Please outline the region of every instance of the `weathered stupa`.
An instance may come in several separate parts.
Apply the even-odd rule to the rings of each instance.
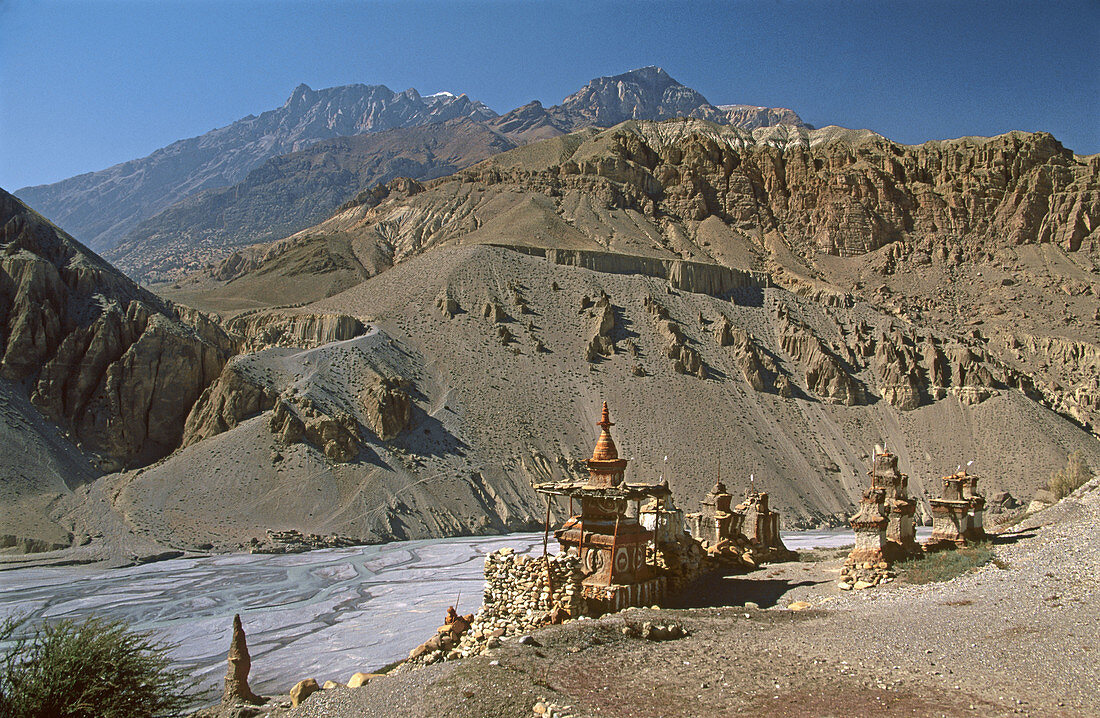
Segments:
[[[780,536],[780,514],[770,509],[768,493],[750,489],[741,503],[733,507],[731,494],[727,492],[725,484],[718,480],[713,488],[703,500],[700,511],[687,516],[692,535],[704,546],[709,554],[727,563],[740,563],[750,568],[761,563],[792,560],[797,556],[785,547]]]
[[[921,546],[916,542],[915,525],[916,500],[908,496],[908,475],[901,473],[898,469],[898,457],[886,451],[875,454],[871,473],[872,485],[886,488],[884,506],[888,520],[884,550],[887,562],[892,562],[921,554]]]
[[[857,512],[849,521],[855,533],[855,544],[842,570],[841,588],[865,588],[893,578],[891,563],[922,554],[921,546],[916,542],[915,516],[917,501],[908,496],[908,476],[898,471],[898,456],[876,447],[868,474],[872,485],[863,495]]]
[[[629,484],[625,482],[626,459],[620,457],[609,429],[613,424],[605,401],[599,423],[600,431],[592,456],[587,462],[589,480],[583,484],[561,482],[537,485],[536,489],[545,494],[565,496],[580,503],[580,512],[570,517],[555,534],[564,552],[578,556],[583,573],[582,592],[590,615],[616,611],[629,606],[651,605],[662,601],[665,580],[646,561],[647,547],[654,534],[640,524],[636,517],[628,514],[629,503],[652,498],[666,498],[671,494],[667,485]]]
[[[732,495],[728,492],[725,484],[719,479],[701,503],[701,509],[698,513],[689,514],[687,518],[691,527],[692,535],[709,549],[717,551],[732,539],[731,524],[733,520],[732,508]]]
[[[985,498],[977,492],[978,476],[970,474],[963,470],[950,476],[941,477],[942,489],[941,498],[930,500],[933,523],[932,534],[923,546],[927,552],[944,548],[960,546],[985,540],[987,536],[984,529],[984,518]]]

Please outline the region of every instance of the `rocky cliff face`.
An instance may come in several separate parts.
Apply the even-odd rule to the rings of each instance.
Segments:
[[[508,152],[431,185],[427,192],[342,208],[342,213],[301,236],[355,234],[395,260],[446,241],[502,241],[563,249],[612,250],[616,253],[697,260],[702,263],[759,266],[762,254],[778,256],[791,250],[811,261],[816,253],[853,257],[892,245],[884,270],[910,256],[954,261],[983,255],[998,247],[1053,243],[1071,252],[1096,241],[1100,227],[1100,157],[1077,158],[1046,133],[1013,133],[993,138],[966,138],[906,147],[866,131],[772,127],[749,132],[689,119],[662,123],[628,123],[599,133],[585,132]],[[615,211],[631,212],[633,226],[616,227]],[[518,194],[528,196],[525,208],[510,200]]]
[[[662,470],[676,488],[678,504],[690,508],[713,486],[715,465],[744,485],[752,472],[793,525],[842,522],[862,488],[868,448],[884,441],[903,456],[914,494],[923,500],[937,492],[936,477],[973,458],[982,466],[992,490],[1026,493],[1073,450],[1100,461],[1100,444],[1038,386],[1050,370],[1030,369],[1006,354],[991,322],[957,327],[894,308],[899,295],[859,290],[799,294],[755,274],[730,291],[708,281],[673,280],[663,259],[647,262],[590,250],[537,251],[529,246],[454,242],[414,253],[345,292],[294,312],[349,314],[372,328],[363,335],[305,350],[275,345],[233,360],[193,420],[216,428],[165,461],[129,479],[119,507],[163,541],[185,540],[194,518],[181,508],[209,495],[209,542],[232,549],[265,527],[377,539],[445,534],[539,521],[546,507],[530,489],[531,481],[584,475],[583,460],[591,455],[596,409],[605,398],[614,406],[620,449],[631,460],[631,481],[655,481]],[[1095,358],[1084,340],[1049,347],[1018,337],[1018,352],[1068,364],[1080,382]],[[827,264],[859,268],[884,284],[917,276],[902,259],[891,276],[873,272],[886,248],[865,258],[821,256]],[[411,216],[432,187],[394,200]],[[225,456],[247,457],[228,471]],[[385,197],[370,210],[390,210]]]
[[[242,351],[253,352],[273,346],[288,346],[302,348],[310,348],[328,343],[347,340],[363,334],[366,330],[363,324],[357,318],[343,314],[288,313],[273,311],[245,312],[225,322],[225,328],[240,338]]]
[[[16,194],[95,250],[109,249],[140,222],[199,190],[234,185],[270,157],[300,150],[319,140],[443,122],[459,118],[490,119],[497,114],[465,95],[436,95],[422,98],[414,89],[396,93],[382,85],[352,85],[314,90],[303,84],[296,88],[281,108],[246,117],[200,136],[179,141],[142,158],[52,184],[23,188]]]
[[[0,325],[3,331],[3,357],[0,372],[7,379],[29,385],[31,402],[47,417],[68,430],[75,441],[98,456],[101,469],[109,469],[159,458],[179,445],[183,421],[196,397],[217,377],[229,355],[235,350],[235,341],[199,313],[180,310],[141,289],[12,196],[0,190]]]
[[[779,232],[795,247],[839,255],[861,254],[897,241],[910,240],[922,251],[954,252],[969,245],[1013,245],[1052,242],[1074,252],[1100,229],[1100,157],[1077,158],[1047,133],[1012,133],[993,138],[969,138],[904,147],[867,131],[762,129],[751,134],[696,121],[628,124],[596,135],[550,166],[531,165],[520,149],[467,171],[466,175],[488,184],[500,182],[552,193],[582,188],[613,207],[633,209],[656,219],[700,221],[713,216],[747,237]]]
[[[284,248],[335,236],[387,259],[372,275],[445,243],[500,243],[554,262],[614,273],[635,273],[667,280],[673,288],[748,301],[771,281],[823,305],[844,308],[861,299],[920,327],[951,328],[962,337],[975,322],[992,321],[998,326],[993,347],[985,334],[968,356],[917,330],[901,336],[863,336],[855,329],[841,341],[822,343],[810,329],[784,318],[775,329],[783,350],[795,359],[811,396],[855,406],[877,395],[900,409],[912,409],[949,392],[972,404],[1009,387],[1023,388],[1021,376],[1028,375],[1041,401],[1088,426],[1096,425],[1095,390],[1086,371],[1073,368],[1090,360],[1043,361],[1040,357],[1070,341],[1067,357],[1090,357],[1095,348],[1095,268],[1100,239],[1100,157],[1076,157],[1045,133],[1020,133],[903,146],[866,131],[772,127],[747,132],[692,119],[659,123],[629,122],[600,133],[590,130],[504,153],[460,173],[410,190],[368,193],[319,226],[286,241]],[[791,391],[792,373],[778,371],[768,384],[768,367],[743,350],[744,372],[777,391]],[[690,374],[706,375],[705,362],[694,360],[694,348],[670,339],[667,354]],[[1010,339],[1024,328],[1041,337],[1051,322],[1065,326],[1068,336],[1045,341]],[[608,349],[595,331],[590,333],[589,357],[605,356]],[[1051,289],[1066,295],[1065,311],[1049,313]],[[874,378],[852,378],[869,368]],[[1038,263],[1047,246],[1055,253]]]
[[[725,121],[721,123],[749,130],[778,125],[802,126],[812,130],[812,127],[805,124],[794,111],[786,108],[773,108],[749,105],[721,105],[717,107],[725,115]]]

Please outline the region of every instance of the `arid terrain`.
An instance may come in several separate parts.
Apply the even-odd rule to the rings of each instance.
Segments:
[[[287,699],[276,697],[264,714],[292,718],[395,717],[445,714],[473,718],[532,716],[536,703],[559,706],[562,715],[631,717],[715,715],[836,716],[861,715],[910,716],[1093,716],[1097,692],[1094,676],[1100,665],[1092,629],[1100,598],[1094,583],[1100,572],[1100,480],[1095,479],[1062,503],[1035,514],[994,538],[995,562],[944,583],[908,585],[903,571],[900,581],[868,592],[840,593],[836,588],[840,560],[780,563],[750,574],[709,581],[689,591],[693,603],[723,608],[639,609],[536,631],[526,646],[515,638],[482,656],[409,670],[403,667],[360,688],[339,687],[313,694],[298,708],[276,707]],[[689,636],[659,643],[623,634],[623,628],[649,622],[683,624]],[[813,604],[801,611],[786,610],[796,600]],[[316,676],[319,682],[332,677],[342,684],[346,676]]]
[[[924,520],[938,477],[972,461],[989,493],[1007,491],[1025,503],[1072,451],[1100,466],[1096,427],[1100,385],[1100,166],[1096,157],[1078,157],[1043,132],[899,145],[869,131],[779,125],[747,130],[693,119],[629,121],[608,129],[586,129],[508,151],[428,184],[402,178],[358,194],[326,221],[278,242],[249,248],[152,296],[8,194],[6,198],[7,329],[4,374],[10,385],[9,426],[36,425],[41,448],[90,465],[83,475],[20,463],[20,482],[5,486],[8,544],[21,549],[74,545],[62,560],[135,560],[168,552],[243,550],[272,543],[267,532],[296,532],[313,545],[523,530],[541,526],[542,510],[531,484],[581,473],[601,400],[611,403],[632,482],[668,478],[680,504],[692,511],[720,470],[737,493],[752,474],[793,528],[844,524],[858,496],[870,448],[879,443],[898,453]]]
[[[1100,94],[1100,2],[1018,3],[1000,13],[975,3],[460,2],[0,3],[0,704],[0,718],[84,711],[78,718],[700,718],[708,716],[1100,717]]]

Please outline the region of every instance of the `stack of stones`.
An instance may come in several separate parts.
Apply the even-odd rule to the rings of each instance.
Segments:
[[[872,560],[860,561],[848,558],[841,570],[841,579],[837,586],[842,590],[861,590],[874,587],[882,583],[888,583],[894,580],[896,573],[885,560]]]
[[[550,623],[557,623],[568,618],[576,618],[586,612],[581,583],[584,577],[576,556],[561,554],[547,557],[518,555],[509,547],[487,555],[484,570],[485,579],[484,604],[475,615],[471,630],[464,636],[457,649],[458,657],[479,654],[486,648],[496,647],[502,637],[521,634]],[[548,564],[551,582],[547,584]]]

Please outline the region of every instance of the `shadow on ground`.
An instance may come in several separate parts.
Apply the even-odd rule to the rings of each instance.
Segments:
[[[1026,539],[1033,538],[1038,531],[1038,526],[1003,534],[989,534],[989,540],[995,545],[1014,544],[1021,540]]]
[[[671,602],[670,608],[699,608],[733,606],[743,605],[747,602],[754,602],[761,608],[769,608],[778,604],[780,598],[795,588],[829,583],[829,579],[794,581],[779,579],[758,579],[740,575],[725,575],[713,574],[699,579],[688,586],[675,601]]]

